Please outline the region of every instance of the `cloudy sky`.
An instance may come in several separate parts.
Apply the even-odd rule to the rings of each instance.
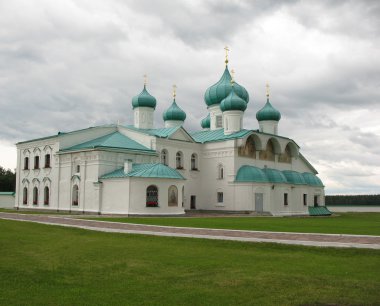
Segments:
[[[191,0],[187,1],[57,0],[0,0],[0,165],[12,169],[16,167],[15,142],[106,123],[132,123],[131,98],[142,90],[144,73],[148,74],[148,89],[158,100],[155,121],[156,126],[162,126],[162,112],[171,102],[172,85],[177,84],[177,102],[187,112],[186,127],[190,130],[199,129],[199,121],[207,114],[202,95],[208,87],[219,80],[224,68],[224,45],[230,48],[229,67],[235,70],[236,81],[246,87],[251,97],[245,116],[244,128],[258,129],[255,113],[265,104],[265,83],[269,82],[271,89],[271,102],[283,114],[279,126],[279,133],[295,140],[301,146],[301,151],[315,167],[326,186],[326,194],[347,194],[380,193],[380,1],[315,1]]]

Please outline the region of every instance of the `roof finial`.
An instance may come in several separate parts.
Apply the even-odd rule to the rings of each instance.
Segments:
[[[269,100],[269,93],[270,95],[269,89],[269,85],[267,81],[266,86],[266,92],[267,100]]]
[[[145,74],[143,75],[144,79],[144,88],[147,84],[147,75]]]
[[[235,71],[233,68],[231,71],[231,79],[230,83],[231,81],[231,86],[234,86],[235,81],[234,78]]]
[[[225,46],[225,48],[224,49],[226,53],[225,58],[225,63],[227,67],[228,61],[228,52],[230,51],[228,47],[229,46]]]
[[[174,83],[173,88],[173,98],[175,101],[176,95],[176,89],[177,87]]]

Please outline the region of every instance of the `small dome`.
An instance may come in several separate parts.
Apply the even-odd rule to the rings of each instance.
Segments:
[[[220,102],[227,97],[231,91],[231,76],[227,66],[226,66],[225,70],[220,80],[216,83],[208,88],[205,93],[204,99],[208,107],[209,106],[222,103]],[[248,104],[249,99],[249,95],[245,88],[237,83],[234,84],[236,94],[241,98]]]
[[[298,172],[290,170],[285,170],[281,172],[285,175],[285,176],[288,182],[292,184],[301,185],[306,185],[307,183],[304,178],[302,174]]]
[[[256,117],[258,121],[278,121],[281,119],[281,115],[279,111],[274,108],[269,101],[269,99],[267,99],[267,101],[263,108],[259,110],[256,114]]]
[[[302,174],[307,184],[313,186],[317,186],[322,187],[324,186],[322,182],[317,176],[312,173],[308,173],[306,172]]]
[[[288,183],[288,182],[284,174],[280,171],[276,169],[264,168],[263,170],[266,175],[271,183]]]
[[[262,183],[268,182],[268,179],[265,173],[261,169],[254,166],[242,165],[239,169],[236,175],[236,177],[235,181],[238,182],[264,182]]]
[[[170,121],[168,120],[179,121],[184,121],[186,118],[186,114],[181,108],[180,109],[176,103],[175,99],[174,98],[172,105],[163,113],[163,117],[164,121]]]
[[[247,107],[247,103],[235,93],[235,85],[233,86],[230,85],[230,87],[233,87],[231,91],[228,96],[224,99],[222,101],[220,104],[220,108],[222,112],[232,110],[245,111]]]
[[[210,114],[208,114],[205,118],[201,120],[201,126],[203,129],[210,128]]]
[[[146,89],[146,88],[145,84],[144,87],[141,93],[138,95],[132,98],[132,105],[134,110],[137,107],[149,107],[155,109],[156,105],[156,99],[151,95],[150,95]]]

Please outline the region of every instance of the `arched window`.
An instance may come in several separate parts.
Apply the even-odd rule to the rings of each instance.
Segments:
[[[218,179],[224,179],[224,168],[222,164],[219,164],[218,167]]]
[[[168,192],[168,206],[178,206],[178,190],[176,186],[173,185],[169,187]]]
[[[29,188],[25,187],[23,189],[23,204],[27,204],[28,202],[28,189]]]
[[[176,168],[179,169],[183,169],[183,153],[180,151],[179,150],[176,154]]]
[[[39,156],[35,156],[34,159],[34,169],[39,169]]]
[[[38,189],[39,188],[35,187],[33,189],[33,205],[37,205],[38,203]]]
[[[279,155],[279,159],[278,157],[279,162],[290,163],[291,163],[291,149],[289,143],[286,147],[284,152]]]
[[[253,158],[255,159],[256,157],[256,147],[255,140],[253,135],[252,135],[248,137],[244,146],[240,147],[239,154],[241,156],[243,156]]]
[[[260,154],[260,159],[264,160],[273,161],[275,160],[275,152],[274,145],[272,139],[268,140],[265,151],[261,151]]]
[[[166,149],[163,149],[161,152],[161,163],[167,166],[168,166],[168,153]]]
[[[198,170],[198,158],[196,153],[193,153],[191,156],[191,170]]]
[[[155,185],[151,185],[147,187],[146,192],[146,206],[149,207],[157,207],[158,205],[158,189]]]
[[[51,156],[50,154],[46,154],[45,157],[45,164],[44,168],[50,168],[50,162]]]
[[[28,170],[29,168],[29,157],[25,157],[24,160],[24,170]]]
[[[49,205],[49,187],[47,186],[45,186],[44,191],[44,205]]]
[[[74,206],[78,206],[79,204],[79,189],[78,185],[75,184],[73,187],[72,192],[72,205]]]

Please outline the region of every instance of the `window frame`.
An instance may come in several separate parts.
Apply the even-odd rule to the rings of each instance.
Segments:
[[[303,205],[306,206],[307,206],[307,194],[304,193],[303,196]]]
[[[77,207],[79,206],[79,188],[78,184],[74,184],[72,188],[72,201],[71,205]]]
[[[146,189],[146,197],[145,199],[146,207],[159,207],[159,191],[157,186],[155,185],[149,185]]]
[[[183,168],[184,170],[183,161],[183,155],[182,151],[177,151],[176,156],[176,169],[182,170]]]
[[[198,168],[198,155],[196,153],[192,153],[191,158],[191,169],[192,171],[196,171],[200,170]]]
[[[48,153],[46,154],[45,155],[45,161],[44,168],[51,168],[51,155],[52,154]]]
[[[44,189],[44,204],[45,206],[49,206],[50,202],[50,188],[47,186],[45,186]]]
[[[284,201],[284,206],[288,206],[289,205],[288,198],[288,193],[284,193],[283,199]]]
[[[23,191],[23,205],[27,205],[28,203],[28,187],[24,186]]]
[[[34,156],[34,168],[32,169],[36,170],[40,169],[40,157],[41,156],[38,155]]]
[[[29,170],[29,157],[27,156],[25,157],[24,158],[24,166],[23,170]]]
[[[219,204],[223,204],[224,202],[224,193],[221,191],[217,191],[217,203]]]
[[[166,166],[168,166],[168,157],[169,155],[167,150],[166,149],[162,149],[164,150],[161,150],[161,163]]]
[[[33,205],[38,205],[38,187],[36,186],[34,187],[33,188]]]

